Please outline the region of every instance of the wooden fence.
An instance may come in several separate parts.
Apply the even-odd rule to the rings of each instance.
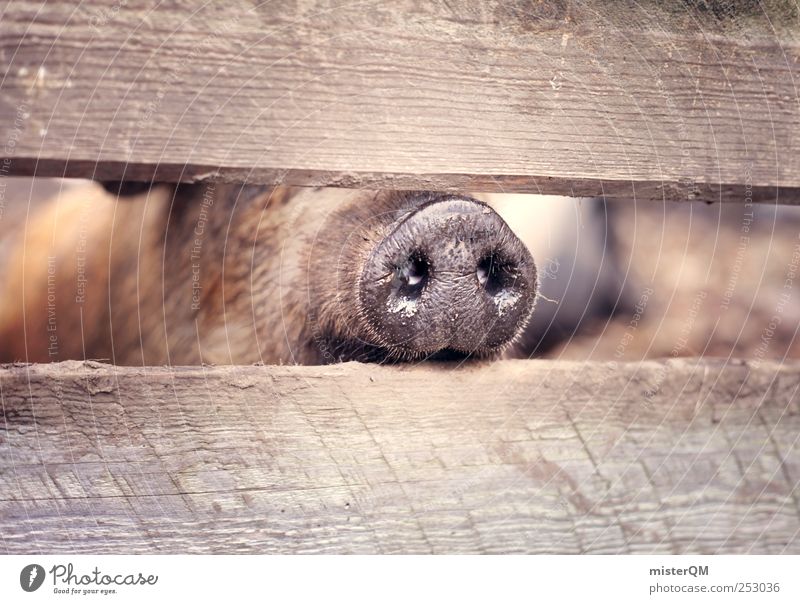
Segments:
[[[800,364],[679,360],[636,364],[509,361],[457,367],[445,363],[393,368],[352,363],[326,367],[264,367],[128,368],[77,362],[0,369],[3,415],[0,434],[0,545],[12,553],[276,552],[383,553],[467,552],[594,553],[800,553]]]
[[[366,2],[302,0],[295,2],[162,3],[144,0],[79,2],[37,1],[2,2],[0,111],[6,119],[22,113],[16,145],[4,152],[13,173],[178,181],[208,179],[363,187],[516,191],[679,200],[757,199],[796,203],[800,184],[800,157],[797,153],[799,60],[798,9],[792,2],[630,2],[599,0],[540,2],[497,0]]]
[[[125,368],[78,362],[0,368],[0,549],[10,553],[295,552],[800,553],[800,363],[691,359],[634,364],[507,361],[492,364],[399,366]],[[797,7],[791,2],[533,2],[466,0],[458,2],[256,2],[192,3],[100,0],[91,2],[0,1],[0,175],[76,176],[109,179],[188,181],[209,179],[260,183],[552,193],[645,199],[797,203],[800,197],[799,29]]]

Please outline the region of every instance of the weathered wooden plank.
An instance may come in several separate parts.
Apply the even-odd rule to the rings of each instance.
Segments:
[[[0,548],[10,553],[231,552],[640,552],[761,553],[800,552],[800,364],[680,360],[631,364],[510,361],[456,367],[448,364],[392,367],[352,364],[324,367],[265,367],[129,368],[77,362],[0,368]]]
[[[593,0],[547,3],[498,0],[351,2],[317,0],[209,3],[99,0],[91,3],[42,0],[3,2],[0,23],[0,135],[4,173],[181,181],[209,179],[350,187],[452,189],[671,199],[799,201],[800,157],[795,151],[800,125],[797,88],[800,35],[797,4],[788,1],[636,2]]]

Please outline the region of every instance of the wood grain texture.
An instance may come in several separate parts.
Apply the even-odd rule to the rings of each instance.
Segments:
[[[800,156],[795,152],[800,128],[798,93],[800,45],[797,6],[790,1],[632,2],[597,0],[538,2],[498,0],[461,0],[457,2],[304,0],[271,2],[236,0],[214,3],[99,0],[91,3],[52,0],[0,2],[0,139],[4,173],[179,181],[214,180],[378,188],[456,189],[678,200],[753,200],[793,203],[800,201]]]
[[[77,362],[0,368],[0,551],[11,553],[277,552],[380,553],[470,552],[591,553],[800,553],[800,365],[684,359],[633,364],[509,361],[460,367],[433,364],[389,368],[355,363],[324,367],[264,367],[129,368]]]

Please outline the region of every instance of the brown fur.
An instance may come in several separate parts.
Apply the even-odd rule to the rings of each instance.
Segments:
[[[6,269],[7,294],[0,298],[0,360],[45,361],[92,358],[123,364],[268,363],[311,364],[349,359],[373,359],[382,337],[362,319],[352,276],[359,274],[368,254],[386,234],[395,220],[425,201],[425,194],[359,192],[331,189],[289,189],[210,184],[204,185],[159,186],[134,198],[117,200],[97,186],[77,190],[51,203],[25,228]],[[85,292],[78,290],[81,266],[85,277]]]

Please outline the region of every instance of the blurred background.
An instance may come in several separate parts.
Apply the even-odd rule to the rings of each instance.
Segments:
[[[800,357],[797,334],[800,318],[798,289],[800,256],[800,207],[761,204],[656,203],[525,195],[476,195],[492,204],[532,251],[539,270],[541,296],[519,355],[562,359],[635,361],[648,358],[691,356],[740,357],[754,360]],[[0,279],[3,260],[26,223],[46,201],[73,187],[100,187],[88,181],[60,179],[2,178],[0,182]]]
[[[500,211],[531,248],[540,268],[541,291],[549,299],[539,299],[528,352],[553,358],[633,361],[648,358],[691,356],[740,357],[754,359],[781,359],[800,356],[797,335],[800,318],[800,207],[761,204],[724,204],[582,200],[509,195],[497,200]]]

